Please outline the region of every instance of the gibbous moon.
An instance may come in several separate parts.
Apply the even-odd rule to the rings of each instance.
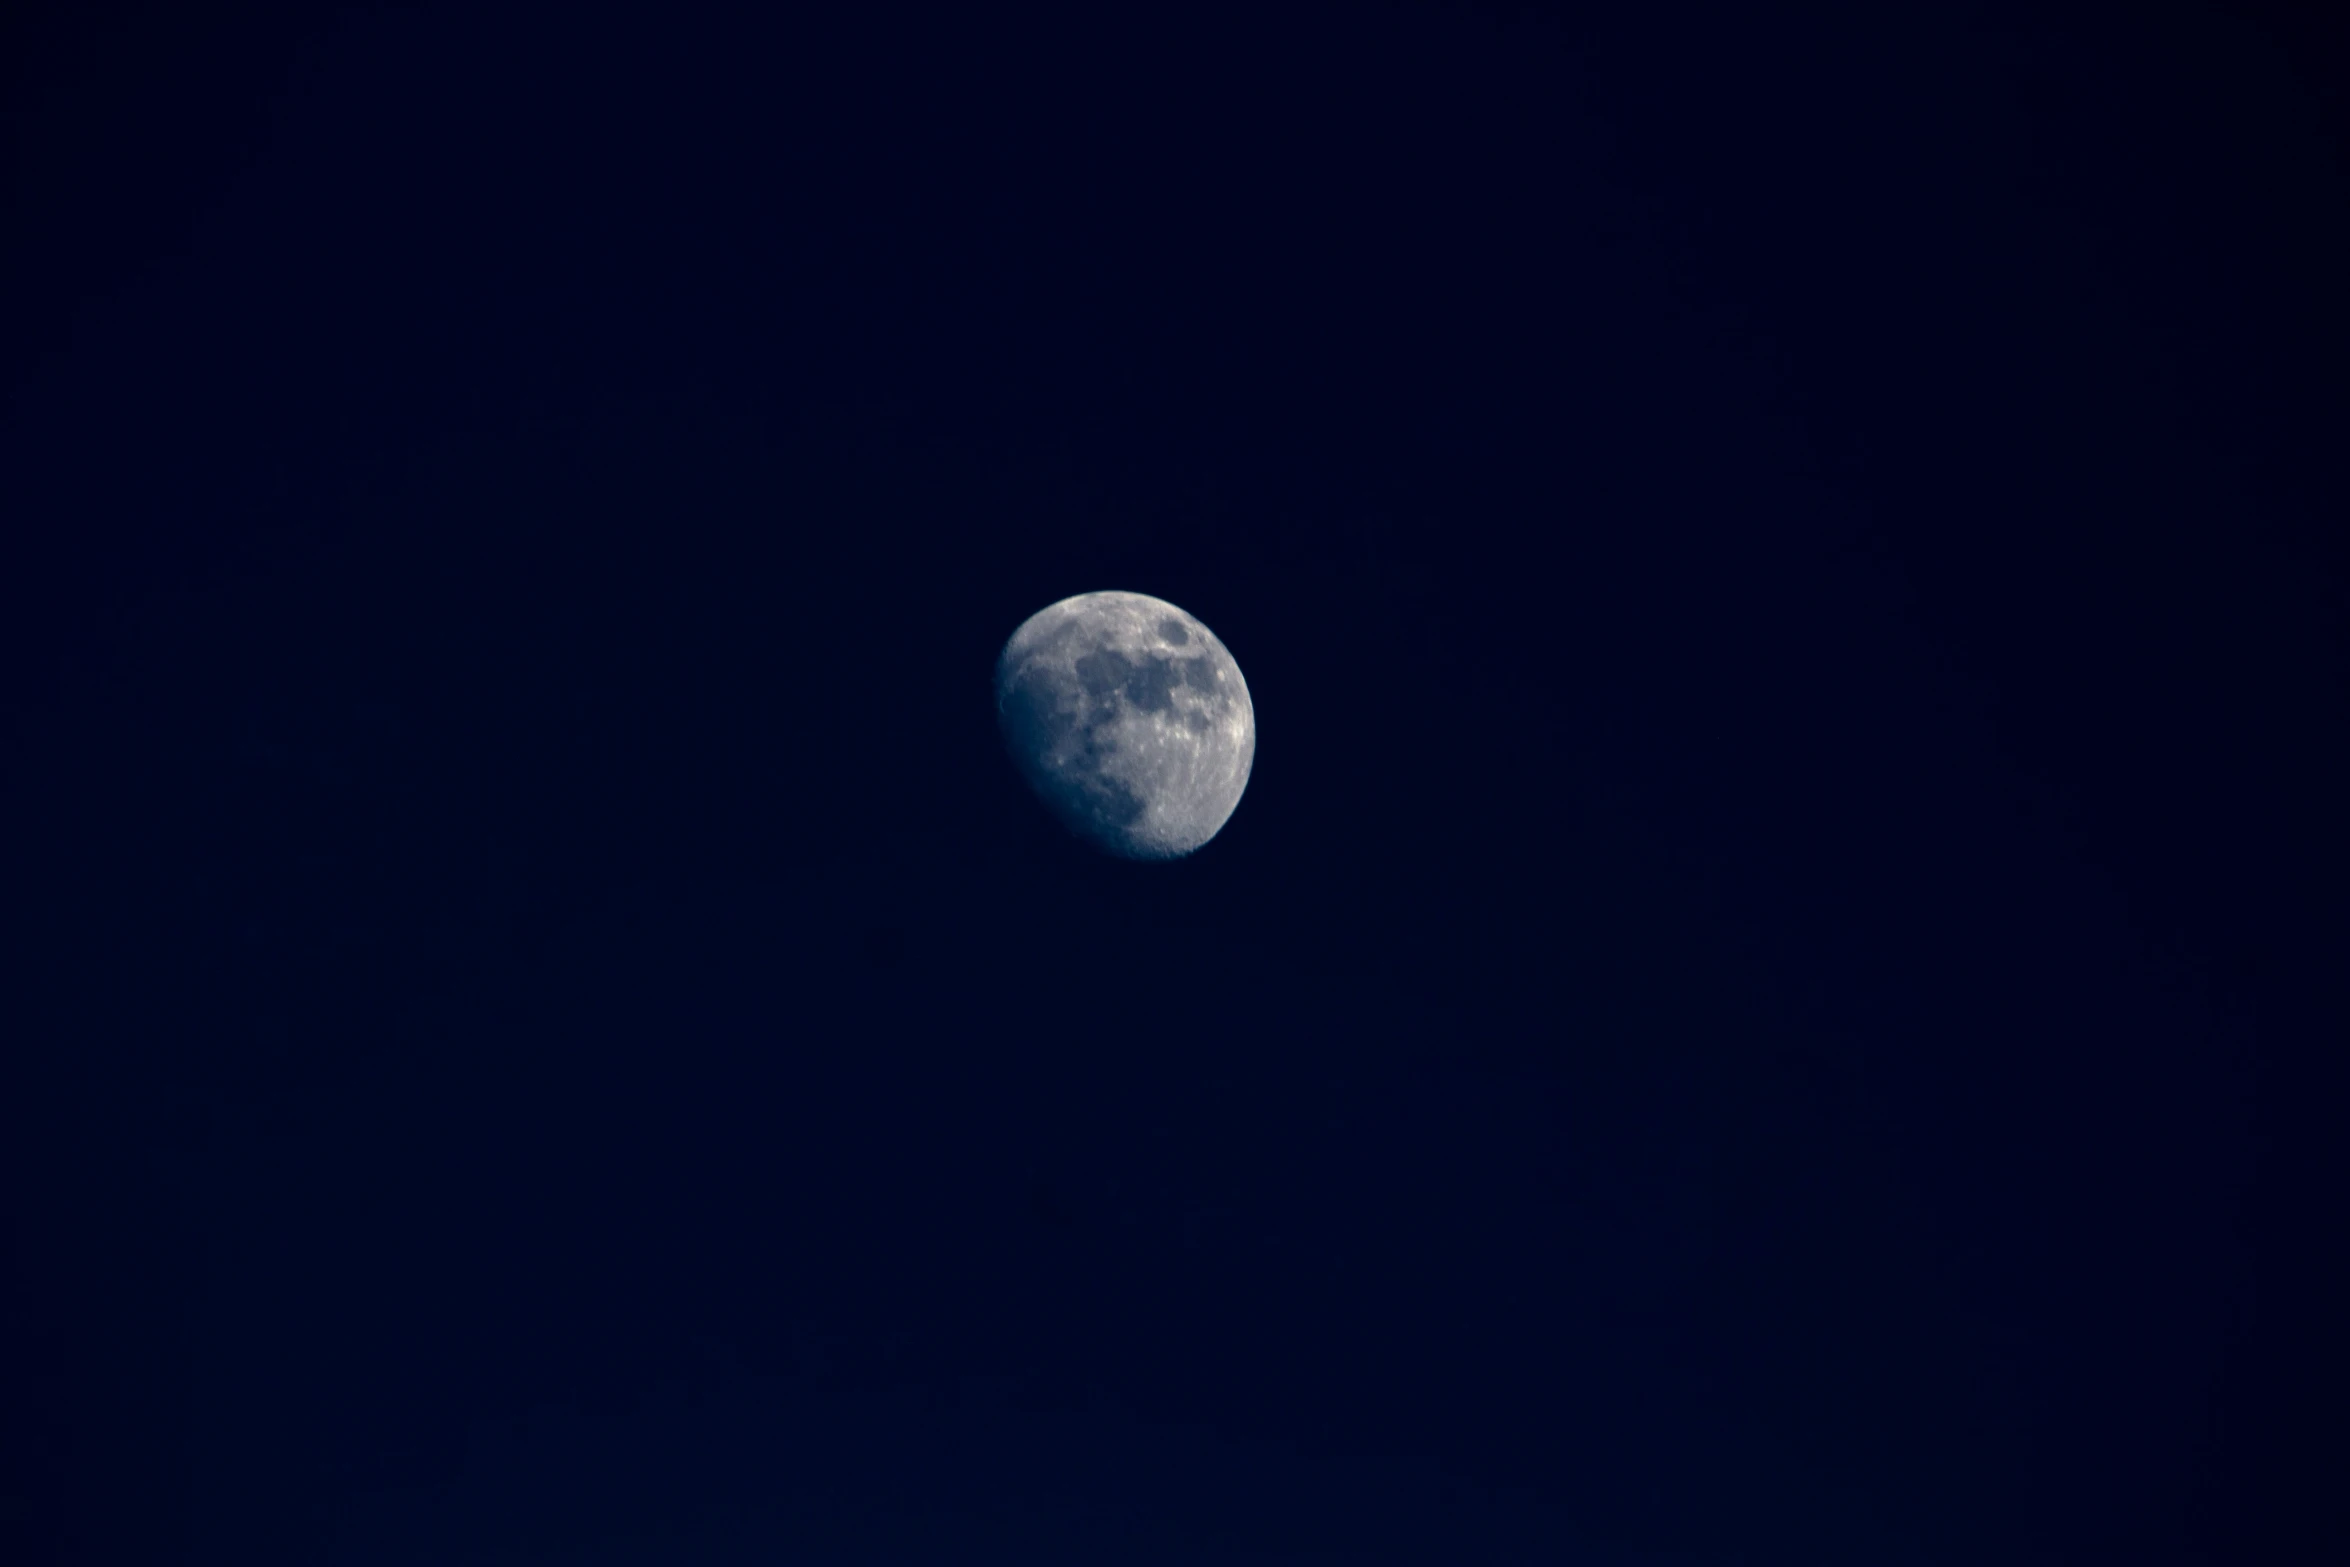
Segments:
[[[1129,859],[1164,860],[1186,856],[1209,841],[1229,819],[1248,782],[1255,745],[1253,709],[1245,680],[1228,650],[1204,625],[1174,605],[1140,594],[1104,590],[1064,599],[1032,615],[1006,642],[996,663],[995,696],[1000,729],[1011,758],[1032,790],[1069,830],[1105,852]]]

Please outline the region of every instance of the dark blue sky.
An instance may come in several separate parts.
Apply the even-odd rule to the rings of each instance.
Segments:
[[[782,18],[483,2],[200,16],[75,7],[10,23],[0,446],[24,982],[0,1094],[12,1250],[0,1556],[28,1563],[969,1563],[2305,1563],[2302,1334],[2315,1325],[2320,1047],[2339,1038],[2346,598],[2335,566],[2350,252],[2338,41],[2273,8],[2159,5],[2122,24],[2062,6],[1547,8],[1449,4],[783,8]],[[1249,794],[1207,850],[1170,867],[1101,861],[1058,833],[997,751],[987,682],[1001,639],[1046,602],[1100,587],[1164,596],[1212,626],[1247,672],[1261,735]]]

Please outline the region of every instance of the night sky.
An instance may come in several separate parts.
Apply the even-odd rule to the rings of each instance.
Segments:
[[[2344,970],[2350,601],[2328,537],[2350,513],[2350,176],[2340,41],[2289,6],[1847,5],[1111,4],[108,6],[17,13],[0,39],[0,486],[11,939],[0,1050],[0,1559],[14,1566],[1425,1564],[1429,1567],[1922,1567],[2318,1563],[2343,1516],[2304,1343],[2339,1222],[2321,1165]],[[1191,859],[1121,864],[1069,838],[1025,791],[996,738],[992,661],[1027,615],[1095,588],[1155,594],[1209,625],[1247,674],[1260,740],[1240,809]]]

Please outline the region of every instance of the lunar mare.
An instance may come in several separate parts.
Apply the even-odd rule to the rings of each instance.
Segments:
[[[1253,708],[1244,678],[1228,650],[1203,624],[1172,604],[1143,594],[1107,591],[1071,596],[1033,615],[1007,640],[996,663],[995,694],[1000,731],[1012,760],[1031,789],[1067,828],[1099,849],[1127,859],[1162,860],[1188,855],[1216,835],[1235,809],[1250,775],[1255,743]]]

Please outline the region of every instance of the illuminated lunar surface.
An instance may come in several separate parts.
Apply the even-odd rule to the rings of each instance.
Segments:
[[[1255,745],[1253,709],[1246,684],[1230,652],[1204,625],[1174,605],[1146,595],[1106,590],[1067,598],[1034,614],[1008,639],[996,663],[995,694],[1000,729],[1011,758],[1035,794],[1070,831],[1108,853],[1131,860],[1166,860],[1188,855],[1216,836],[1237,806],[1250,775]]]

